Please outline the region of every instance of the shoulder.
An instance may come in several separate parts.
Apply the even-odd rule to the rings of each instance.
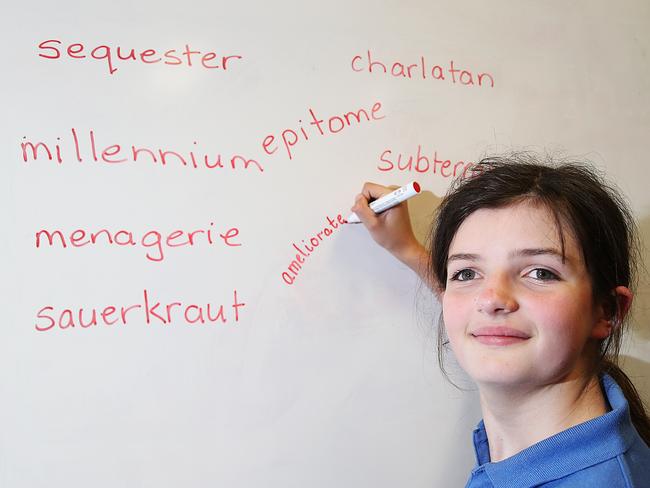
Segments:
[[[622,472],[630,482],[629,486],[634,487],[647,486],[650,479],[650,449],[640,437],[637,437],[628,450],[617,458]]]
[[[588,444],[588,449],[592,458],[596,462],[584,465],[575,471],[544,486],[552,487],[567,486],[585,486],[611,488],[640,488],[648,486],[650,478],[650,448],[642,439],[632,424],[627,403],[621,390],[611,377],[605,376],[603,380],[603,387],[609,402],[613,408],[611,412],[602,417],[589,422],[584,425],[600,426],[592,431],[598,437],[593,437]],[[603,422],[609,417],[610,422]]]
[[[487,451],[487,440],[483,446],[480,428],[475,433],[475,446],[478,464],[467,486],[485,486],[479,482],[487,476],[495,488],[529,488],[533,486],[556,487],[627,488],[647,488],[650,477],[650,449],[641,438],[631,422],[629,407],[621,390],[611,377],[604,377],[603,388],[612,409],[607,413],[547,438],[500,462],[490,463]]]
[[[548,488],[557,487],[589,486],[593,488],[646,488],[650,479],[650,448],[639,438],[626,452],[614,457],[575,472],[569,475],[543,485]]]

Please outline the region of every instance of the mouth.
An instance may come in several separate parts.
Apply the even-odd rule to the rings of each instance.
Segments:
[[[519,330],[508,327],[502,327],[486,327],[478,328],[469,334],[480,343],[487,345],[501,346],[519,344],[524,342],[530,338],[531,336]]]

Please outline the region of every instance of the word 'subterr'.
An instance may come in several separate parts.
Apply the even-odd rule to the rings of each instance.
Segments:
[[[422,146],[418,144],[417,150],[410,153],[396,151],[392,149],[387,149],[383,151],[379,157],[379,162],[376,168],[382,172],[405,172],[428,173],[437,174],[444,178],[454,178],[458,176],[465,178],[468,172],[471,176],[473,170],[476,166],[475,162],[461,160],[453,161],[449,159],[445,159],[435,150],[426,154],[422,151]]]

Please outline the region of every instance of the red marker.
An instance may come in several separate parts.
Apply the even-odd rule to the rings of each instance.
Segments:
[[[371,202],[368,206],[376,213],[380,213],[387,210],[412,197],[419,193],[421,189],[419,184],[416,182],[412,182],[378,199]],[[353,212],[346,220],[346,223],[359,223],[361,222],[357,214]]]

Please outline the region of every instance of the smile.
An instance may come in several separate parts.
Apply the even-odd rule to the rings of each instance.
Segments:
[[[484,327],[476,330],[471,333],[471,336],[475,338],[479,343],[487,345],[501,346],[512,345],[522,343],[530,338],[529,335],[519,330],[507,327]]]

